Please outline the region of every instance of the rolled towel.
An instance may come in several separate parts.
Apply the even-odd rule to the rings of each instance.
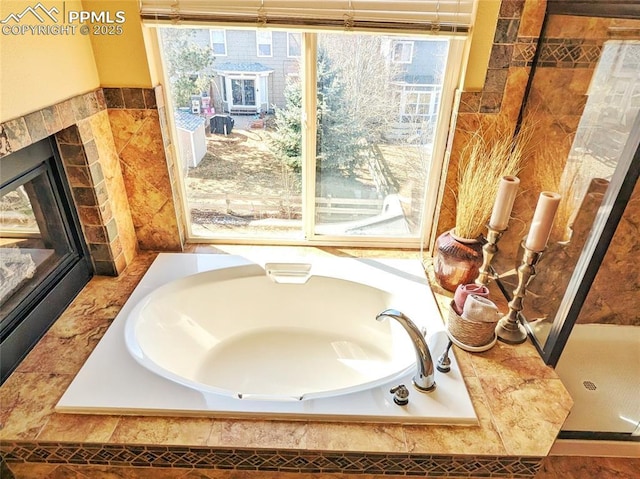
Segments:
[[[468,320],[478,322],[489,322],[494,323],[498,321],[500,317],[499,311],[496,305],[490,300],[484,297],[474,294],[470,294],[466,299],[461,317]]]
[[[458,286],[454,294],[454,309],[457,314],[461,315],[464,309],[464,305],[468,295],[473,294],[484,297],[488,297],[489,291],[487,287],[483,285],[471,284],[465,284]]]

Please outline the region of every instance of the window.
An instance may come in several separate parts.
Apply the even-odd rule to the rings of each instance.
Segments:
[[[225,30],[211,29],[210,31],[211,47],[213,51],[214,55],[221,56],[227,56],[226,39],[226,34]]]
[[[257,56],[260,57],[272,57],[272,32],[269,30],[256,30]]]
[[[407,64],[412,62],[414,41],[394,41],[392,49],[392,61],[395,63]]]
[[[225,129],[215,128],[213,123],[226,121],[221,118],[208,119],[203,155],[195,166],[186,164],[182,169],[185,213],[191,240],[350,244],[390,246],[418,246],[430,229],[437,202],[448,127],[456,83],[459,78],[464,39],[421,36],[410,37],[400,43],[416,57],[409,66],[394,63],[396,36],[370,33],[286,32],[287,44],[273,46],[270,29],[227,29],[227,33],[234,46],[224,60],[215,60],[208,68],[211,85],[209,89],[218,116],[229,115]],[[185,85],[167,74],[169,105],[174,109],[185,108],[176,92]],[[202,141],[194,135],[176,140],[177,151],[193,151],[191,141]],[[161,44],[168,65],[176,64],[166,54],[170,46]],[[261,53],[274,57],[269,63],[260,60]],[[252,36],[263,49],[252,50]],[[295,52],[300,60],[289,58]]]
[[[301,53],[301,33],[291,33],[290,31],[287,35],[287,47],[288,57],[300,57]]]

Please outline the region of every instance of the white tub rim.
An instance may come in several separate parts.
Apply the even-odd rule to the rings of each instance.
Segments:
[[[279,401],[301,401],[342,395],[378,387],[404,375],[416,367],[415,351],[411,350],[402,363],[394,372],[363,383],[321,391],[313,391],[294,396],[286,395],[269,395],[231,390],[189,379],[164,367],[146,353],[136,339],[140,314],[155,298],[184,284],[197,283],[200,279],[209,276],[222,278],[217,281],[226,281],[267,276],[266,268],[254,263],[229,266],[214,270],[200,272],[173,280],[151,291],[138,302],[127,316],[124,328],[124,336],[126,348],[136,362],[153,373],[176,383],[206,394],[220,395],[240,399]],[[381,288],[365,278],[360,278],[356,281],[347,274],[320,272],[316,273],[311,271],[310,277],[316,277],[351,283],[378,291],[391,299],[407,302],[408,298],[400,298],[401,294]],[[409,337],[401,327],[392,322],[392,328],[401,334],[407,345],[411,344]],[[425,327],[421,322],[417,321],[418,326]],[[375,322],[373,316],[370,321]]]

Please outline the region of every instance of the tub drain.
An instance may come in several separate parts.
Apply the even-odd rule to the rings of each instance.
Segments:
[[[583,386],[588,390],[593,391],[597,390],[597,388],[596,384],[591,381],[587,380],[583,381]]]

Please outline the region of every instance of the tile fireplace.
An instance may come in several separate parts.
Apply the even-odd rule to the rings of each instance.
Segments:
[[[54,140],[47,138],[0,159],[0,380],[4,381],[12,371],[87,282],[93,273],[89,254],[73,204],[61,161]]]

